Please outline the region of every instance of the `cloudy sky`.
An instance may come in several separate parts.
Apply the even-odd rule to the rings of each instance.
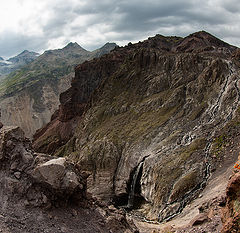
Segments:
[[[61,48],[71,41],[76,42],[88,50],[93,50],[101,46],[107,42],[115,42],[120,45],[126,45],[129,41],[134,42],[145,39],[156,34],[185,36],[196,31],[205,30],[222,39],[230,43],[240,47],[240,0],[43,0],[39,1],[29,0],[8,0],[0,2],[0,56],[7,58],[17,54],[26,49],[38,52],[42,52],[47,49]]]

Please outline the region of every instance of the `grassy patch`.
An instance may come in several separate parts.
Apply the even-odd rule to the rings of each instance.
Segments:
[[[226,145],[232,141],[234,141],[234,137],[237,136],[240,129],[240,108],[238,108],[236,112],[236,114],[234,118],[226,124],[216,136],[213,141],[213,145],[212,147],[211,154],[215,157],[219,159],[221,159],[224,149],[226,146]]]
[[[213,143],[213,149],[214,147],[213,152],[214,150],[213,154],[217,157],[219,157],[219,156],[222,152],[224,148],[225,144],[226,146],[227,139],[226,141],[227,136],[224,134],[216,138],[215,139]]]
[[[165,158],[155,166],[154,170],[155,178],[154,176],[154,181],[156,184],[156,201],[157,205],[161,205],[162,201],[163,202],[168,200],[164,200],[168,195],[169,191],[170,193],[171,184],[173,185],[176,181],[177,180],[186,172],[184,168],[185,163],[187,163],[191,160],[195,160],[197,159],[193,157],[193,154],[203,150],[206,144],[206,140],[204,138],[200,138],[193,141],[191,144],[180,149],[173,154],[167,155],[169,156]],[[195,172],[194,174],[190,174],[186,176],[186,178],[183,183],[187,183],[192,185],[193,177],[195,177]],[[196,163],[197,161],[193,162],[191,163]]]
[[[233,204],[233,208],[234,212],[239,213],[240,213],[240,204],[239,200],[235,200]]]

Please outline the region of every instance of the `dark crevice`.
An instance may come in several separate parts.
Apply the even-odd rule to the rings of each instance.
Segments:
[[[130,178],[127,187],[128,193],[128,197],[127,208],[130,209],[134,209],[139,207],[139,204],[145,200],[141,195],[141,185],[140,183],[142,175],[143,169],[143,165],[146,158],[150,156],[148,155],[144,157],[143,158],[139,163],[132,171],[130,174]]]

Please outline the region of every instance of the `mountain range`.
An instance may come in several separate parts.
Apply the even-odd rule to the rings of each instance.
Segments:
[[[0,79],[17,69],[18,69],[29,63],[30,63],[39,56],[39,54],[34,52],[29,52],[28,50],[24,50],[24,51],[16,56],[13,57],[8,59],[9,60],[4,60],[1,56],[0,59]]]
[[[71,42],[62,49],[50,50],[46,51],[41,55],[36,58],[36,53],[24,51],[19,55],[6,61],[16,64],[28,63],[28,64],[12,72],[6,77],[0,81],[0,93],[1,121],[6,125],[17,125],[24,129],[27,136],[31,137],[34,132],[49,121],[51,116],[57,108],[59,103],[59,97],[60,93],[67,89],[70,85],[71,80],[74,75],[74,66],[87,60],[90,60],[96,57],[99,57],[116,47],[116,43],[107,43],[102,47],[94,51],[90,52],[84,49],[76,43]]]
[[[240,49],[227,43],[204,31],[200,31],[183,37],[157,35],[135,44],[130,43],[123,47],[115,47],[115,44],[107,44],[101,48],[92,52],[87,51],[74,42],[61,49],[47,51],[32,62],[20,69],[15,71],[0,82],[0,99],[2,118],[5,122],[0,125],[0,179],[1,187],[0,198],[5,208],[0,208],[0,231],[7,225],[14,232],[21,232],[26,225],[29,232],[43,231],[46,223],[51,232],[140,232],[193,232],[230,233],[239,231],[240,211],[240,161],[236,162],[240,157]],[[28,136],[33,134],[33,140],[26,139],[22,130],[18,127],[2,126],[9,120],[21,123]],[[21,217],[32,213],[33,218]],[[18,208],[11,208],[17,204]]]

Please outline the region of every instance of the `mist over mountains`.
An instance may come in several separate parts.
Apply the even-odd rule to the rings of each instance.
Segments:
[[[7,75],[15,70],[20,68],[36,59],[39,55],[38,53],[32,52],[27,51],[29,50],[24,50],[24,51],[16,56],[13,57],[6,60],[4,60],[1,56],[0,59],[0,78]]]

